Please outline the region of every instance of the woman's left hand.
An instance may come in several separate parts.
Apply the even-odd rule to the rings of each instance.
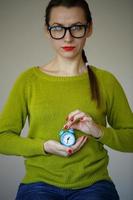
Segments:
[[[99,125],[95,123],[91,117],[85,113],[79,110],[74,110],[76,111],[71,112],[68,116],[66,120],[67,120],[67,122],[64,126],[65,129],[67,129],[71,128],[79,130],[83,132],[88,135],[90,135],[96,138],[100,138],[102,135],[101,129]]]

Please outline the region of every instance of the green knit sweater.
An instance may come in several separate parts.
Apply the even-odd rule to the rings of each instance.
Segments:
[[[86,187],[100,180],[110,180],[107,169],[108,161],[108,154],[103,145],[107,145],[113,149],[125,152],[133,152],[133,115],[121,86],[112,74],[103,70],[92,67],[92,68],[98,79],[101,96],[101,107],[97,109],[96,102],[91,100],[90,86],[87,72],[77,76],[67,77],[54,76],[43,73],[38,67],[32,67],[21,74],[15,83],[13,88],[5,105],[0,117],[0,153],[10,155],[24,156],[25,160],[26,174],[22,181],[23,183],[40,182],[40,181],[64,188],[73,188],[73,189]],[[59,141],[59,132],[65,123],[65,120],[68,114],[77,109],[78,109],[89,114],[96,122],[102,126],[103,137],[98,140],[91,137],[79,152],[76,153],[69,157],[63,157],[44,153],[43,146],[44,142],[52,139]],[[29,128],[26,138],[21,136],[20,135],[26,120],[28,116]],[[84,133],[76,130],[76,138],[84,134]],[[107,127],[107,120],[110,126],[111,127]]]

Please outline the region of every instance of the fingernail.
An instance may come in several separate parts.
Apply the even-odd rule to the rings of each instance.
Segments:
[[[65,125],[64,128],[67,129],[68,129],[68,125]]]
[[[73,117],[69,119],[72,121],[75,119]]]
[[[68,149],[67,152],[70,156],[73,152],[72,149]]]

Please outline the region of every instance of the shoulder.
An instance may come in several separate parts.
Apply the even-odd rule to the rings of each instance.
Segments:
[[[25,82],[26,81],[30,79],[34,78],[35,74],[34,76],[34,71],[35,67],[29,67],[28,69],[20,73],[16,80],[19,81],[20,80]]]
[[[18,85],[24,87],[22,86],[26,87],[24,86],[29,87],[27,86],[34,82],[36,81],[37,77],[35,71],[37,70],[34,70],[38,67],[37,66],[33,66],[26,69],[26,70],[21,72],[18,76],[15,81],[15,85]]]
[[[110,72],[100,68],[94,67],[92,67],[93,70],[96,75],[98,82],[100,86],[101,90],[103,90],[104,94],[109,97],[112,98],[115,96],[121,96],[125,95],[124,89],[123,88],[121,84],[117,78],[116,79],[115,75]]]
[[[99,82],[100,84],[100,82],[109,85],[107,84],[111,85],[110,84],[118,83],[118,81],[114,74],[109,71],[106,70],[101,68],[102,67],[97,68],[99,67],[92,66],[91,67],[97,78]]]
[[[29,67],[28,69],[20,73],[16,79],[15,80],[13,85],[13,89],[19,90],[20,89],[22,90],[28,88],[31,82],[33,82],[35,78],[34,72],[34,68],[36,67]]]

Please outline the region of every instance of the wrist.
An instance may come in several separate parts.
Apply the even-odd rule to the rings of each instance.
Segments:
[[[96,129],[94,131],[92,135],[95,139],[100,139],[102,137],[103,133],[100,125],[96,125]]]
[[[97,139],[99,139],[103,137],[103,132],[101,126],[99,124],[99,129],[98,134],[94,137]]]

